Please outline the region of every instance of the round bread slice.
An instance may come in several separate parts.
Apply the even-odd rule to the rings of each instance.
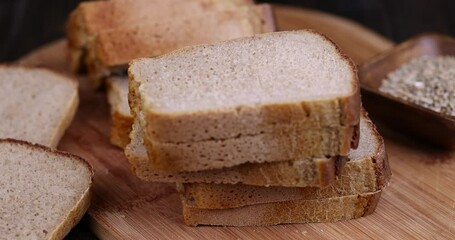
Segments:
[[[0,141],[0,236],[4,239],[62,239],[80,220],[88,208],[90,203],[93,172],[90,165],[81,158],[73,155],[20,141],[8,139]]]

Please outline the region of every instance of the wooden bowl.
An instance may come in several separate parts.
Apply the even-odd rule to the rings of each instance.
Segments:
[[[412,39],[398,45],[392,49],[384,53],[377,56],[361,65],[359,69],[359,76],[362,94],[363,105],[372,116],[399,131],[404,132],[425,141],[434,143],[447,148],[455,149],[455,117],[451,117],[410,102],[379,92],[379,88],[386,75],[396,69],[401,65],[416,57],[425,56],[455,55],[455,39],[450,37],[436,34],[425,34]]]

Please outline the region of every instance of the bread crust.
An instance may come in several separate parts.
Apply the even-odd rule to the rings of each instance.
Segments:
[[[379,134],[371,120],[368,118],[367,113],[363,110],[364,123],[371,133],[377,144],[373,152],[369,153],[364,158],[353,161],[348,161],[344,166],[336,181],[329,187],[325,188],[319,188],[277,187],[269,187],[251,186],[239,184],[235,185],[226,184],[186,183],[180,185],[179,189],[182,199],[189,206],[197,208],[214,209],[234,208],[251,205],[281,201],[303,200],[307,200],[336,197],[372,192],[381,190],[388,185],[391,177],[391,172],[389,167],[383,139]]]
[[[374,212],[379,201],[382,190],[374,192],[340,197],[311,200],[299,200],[259,204],[230,209],[200,209],[191,207],[183,202],[183,215],[185,224],[190,226],[205,225],[234,226],[265,226],[282,224],[299,223],[334,222],[358,218],[366,216]]]
[[[142,142],[141,131],[137,120],[133,125],[131,136],[131,143],[125,148],[125,154],[130,162],[133,173],[144,180],[148,181],[165,182],[197,182],[220,183],[232,184],[241,183],[262,186],[315,186],[322,187],[332,184],[344,163],[344,159],[336,157],[317,159],[305,159],[292,161],[265,163],[248,163],[229,168],[218,169],[192,172],[172,172],[153,169],[148,158],[146,150]]]
[[[63,239],[70,231],[81,219],[87,210],[90,204],[92,193],[93,178],[94,174],[93,169],[89,163],[84,159],[76,155],[65,152],[60,151],[53,149],[37,144],[32,144],[24,141],[12,139],[0,139],[0,144],[5,144],[19,145],[37,150],[38,151],[43,151],[53,155],[57,155],[61,157],[68,158],[79,162],[83,164],[90,172],[90,182],[88,187],[76,204],[75,204],[67,214],[63,221],[59,223],[52,231],[49,236],[49,239]]]
[[[130,143],[130,139],[131,127],[133,123],[134,120],[132,116],[127,116],[115,110],[112,114],[111,112],[112,125],[110,135],[110,142],[114,145],[119,147],[123,149],[125,149],[128,144]]]

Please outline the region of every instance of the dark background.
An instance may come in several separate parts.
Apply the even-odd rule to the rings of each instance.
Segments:
[[[395,41],[399,42],[420,33],[430,31],[455,35],[455,0],[450,0],[272,0],[259,2],[269,2],[291,4],[333,13],[356,21]],[[68,14],[82,0],[0,0],[0,27],[3,33],[0,39],[0,61],[12,61],[41,45],[64,36],[64,25]]]

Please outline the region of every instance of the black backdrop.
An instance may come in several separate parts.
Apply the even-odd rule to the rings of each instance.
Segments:
[[[297,5],[329,12],[352,19],[398,42],[422,32],[431,31],[455,35],[455,0],[449,0],[271,0],[257,2],[272,2]],[[0,27],[3,33],[0,39],[0,61],[12,61],[38,46],[64,36],[64,23],[69,12],[76,7],[81,0],[0,0]]]

